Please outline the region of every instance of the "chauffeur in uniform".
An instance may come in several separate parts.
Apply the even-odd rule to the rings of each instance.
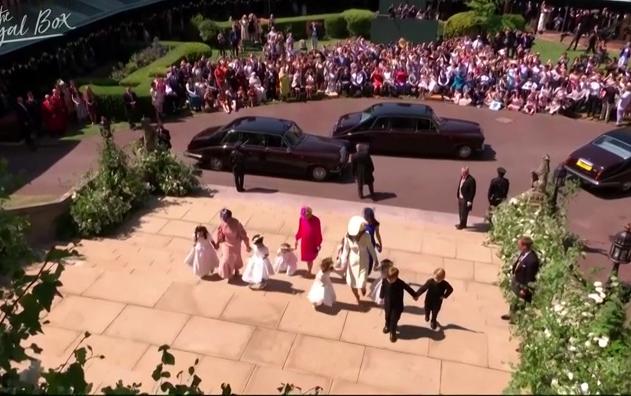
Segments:
[[[245,156],[242,150],[240,145],[235,146],[230,155],[230,157],[235,184],[236,189],[239,193],[244,191],[245,161]]]
[[[469,213],[472,209],[473,202],[476,192],[476,180],[470,175],[468,166],[461,169],[461,177],[458,186],[457,193],[459,212],[459,224],[455,225],[458,230],[463,229],[467,227],[467,221]]]
[[[492,213],[495,208],[507,198],[510,184],[508,179],[505,178],[506,170],[502,167],[498,167],[497,172],[498,176],[492,179],[489,186],[488,194],[489,208],[487,217],[490,224],[492,221]]]

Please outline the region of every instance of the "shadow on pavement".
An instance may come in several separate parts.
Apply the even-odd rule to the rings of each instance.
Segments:
[[[23,145],[0,145],[0,157],[6,159],[9,171],[15,178],[15,182],[7,188],[10,195],[41,175],[72,151],[81,142],[75,141],[59,141],[45,145],[39,146],[37,151],[32,151]]]
[[[445,339],[445,330],[453,329],[477,333],[475,331],[455,324],[449,324],[444,326],[438,322],[438,327],[435,331],[428,327],[409,325],[402,325],[398,327],[399,332],[398,339],[411,340],[423,338],[429,338],[433,340],[438,341]]]
[[[304,290],[294,288],[291,282],[286,281],[272,278],[266,280],[268,281],[263,291],[295,295],[304,292]]]
[[[250,188],[245,190],[244,192],[247,193],[263,193],[270,194],[279,192],[279,190],[278,189],[274,189],[259,187],[253,187],[255,188]]]

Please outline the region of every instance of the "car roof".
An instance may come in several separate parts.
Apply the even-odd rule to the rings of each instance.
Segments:
[[[294,123],[293,121],[271,117],[255,116],[251,116],[247,117],[242,117],[234,120],[228,125],[229,129],[243,131],[262,132],[270,134],[274,134],[283,135]]]
[[[625,128],[621,128],[610,131],[604,134],[605,135],[613,137],[626,143],[627,143],[631,144],[631,127],[623,127]]]
[[[387,102],[376,104],[370,107],[371,114],[378,116],[411,116],[428,115],[432,113],[431,107],[423,104],[399,102]]]

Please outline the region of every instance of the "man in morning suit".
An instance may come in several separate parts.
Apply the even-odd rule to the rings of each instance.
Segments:
[[[472,209],[473,202],[476,192],[476,181],[469,173],[469,168],[464,166],[461,170],[461,176],[458,187],[457,192],[460,222],[456,226],[457,229],[463,229],[467,227],[467,221],[469,213]]]
[[[370,196],[374,200],[374,178],[373,174],[374,170],[374,165],[369,153],[369,149],[367,145],[361,144],[356,145],[356,153],[351,158],[352,173],[357,183],[358,194],[360,199],[364,199],[363,190],[363,186],[367,184]]]
[[[536,277],[540,266],[538,257],[532,249],[533,242],[531,238],[524,236],[519,239],[517,243],[520,253],[512,267],[511,288],[521,302],[531,303],[533,294],[532,283],[536,282]],[[511,304],[510,313],[502,316],[503,320],[511,320],[512,316],[519,308],[522,304]]]
[[[235,184],[236,189],[239,193],[244,191],[245,161],[245,155],[241,149],[240,145],[235,146],[230,155],[230,157]]]

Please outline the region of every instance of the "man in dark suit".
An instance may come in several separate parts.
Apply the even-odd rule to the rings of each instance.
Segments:
[[[17,115],[20,127],[20,132],[28,148],[35,152],[36,147],[32,137],[34,121],[31,116],[26,106],[22,97],[18,97],[17,100],[16,107]]]
[[[457,229],[463,229],[467,227],[467,221],[469,213],[472,209],[473,202],[476,192],[476,180],[470,175],[468,166],[461,169],[461,176],[458,187],[457,192],[460,222],[456,226]]]
[[[356,147],[356,153],[351,157],[352,172],[357,184],[359,198],[364,199],[363,190],[363,186],[368,185],[370,197],[374,199],[374,178],[373,174],[374,170],[374,166],[368,150],[368,145],[358,144]]]
[[[532,301],[533,292],[532,285],[535,281],[540,265],[538,257],[532,249],[533,242],[531,238],[524,236],[519,239],[517,244],[520,253],[512,267],[511,289],[519,299],[520,302],[529,303]],[[502,319],[507,320],[511,320],[514,313],[519,309],[522,304],[510,304],[510,314],[502,315]]]
[[[245,155],[241,149],[240,145],[235,146],[230,155],[232,170],[234,177],[235,185],[237,192],[244,192],[245,161]]]
[[[490,183],[488,193],[489,208],[488,219],[490,223],[492,220],[492,213],[495,208],[507,198],[508,193],[510,184],[508,179],[505,178],[506,170],[500,166],[497,170],[498,176],[492,179]]]
[[[123,94],[123,98],[125,111],[129,125],[132,130],[136,128],[135,123],[136,116],[137,110],[137,97],[136,93],[132,91],[132,88],[128,86]]]

